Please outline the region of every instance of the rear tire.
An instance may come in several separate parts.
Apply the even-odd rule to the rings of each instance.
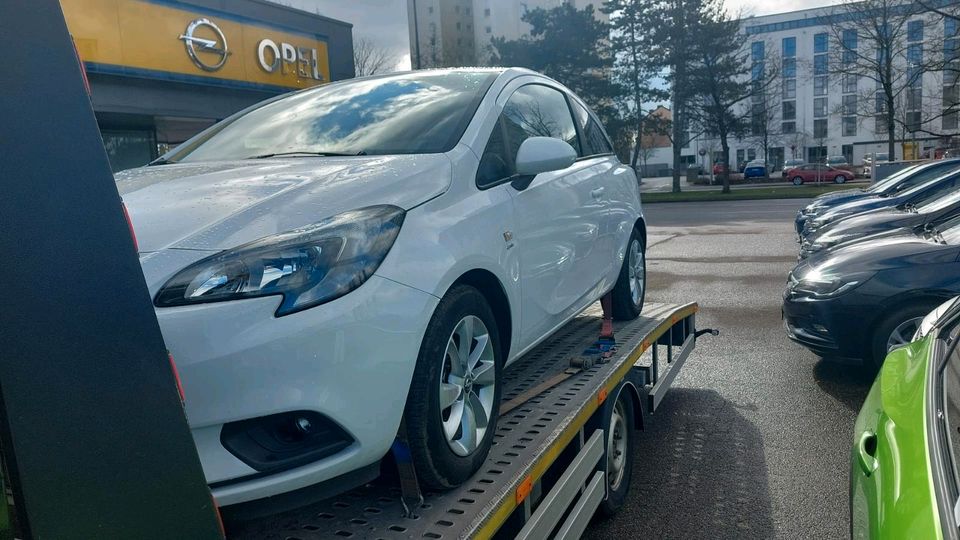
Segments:
[[[601,503],[599,509],[602,516],[611,517],[623,507],[630,489],[632,477],[635,430],[635,411],[630,389],[621,384],[615,401],[611,402],[604,416],[605,453],[604,458],[607,486],[607,495]]]
[[[453,488],[468,480],[483,464],[489,451],[497,424],[502,384],[501,370],[504,362],[497,325],[492,310],[483,295],[473,287],[458,285],[451,289],[440,301],[429,323],[422,343],[405,408],[406,438],[421,485],[428,489],[440,490]]]
[[[645,248],[641,237],[635,227],[630,237],[619,276],[612,293],[612,314],[614,319],[623,321],[632,320],[639,316],[642,310],[645,297],[646,283]]]
[[[792,181],[793,185],[798,186],[802,185],[804,183],[804,179],[799,176],[795,176]]]
[[[837,184],[843,184],[847,181],[846,180],[845,176],[841,175],[839,175],[835,177],[834,182]]]
[[[891,347],[896,347],[909,342],[920,321],[936,307],[937,303],[916,303],[899,308],[882,319],[875,325],[873,335],[870,341],[870,354],[865,363],[869,366],[877,369],[881,367]],[[899,344],[894,344],[893,341],[899,341]]]

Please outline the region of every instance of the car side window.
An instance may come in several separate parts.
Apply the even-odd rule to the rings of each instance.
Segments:
[[[576,101],[571,98],[570,103],[573,110],[575,119],[582,135],[583,148],[579,155],[582,157],[606,154],[612,153],[613,151],[600,125],[593,119],[585,108]]]
[[[565,141],[580,154],[580,145],[576,129],[566,99],[562,93],[547,86],[534,84],[521,87],[507,101],[481,157],[477,175],[477,185],[480,189],[494,185],[515,174],[516,155],[520,146],[527,138],[541,136],[556,138]]]
[[[504,179],[508,178],[514,174],[514,166],[506,145],[504,134],[503,120],[502,115],[497,121],[481,157],[476,180],[477,186],[482,189],[493,185]]]

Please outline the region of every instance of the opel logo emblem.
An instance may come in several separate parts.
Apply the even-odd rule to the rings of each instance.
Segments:
[[[198,18],[189,23],[184,34],[180,35],[178,39],[183,41],[188,55],[194,64],[204,71],[213,72],[222,68],[230,54],[225,36],[218,26],[207,18]],[[195,36],[197,29],[207,28],[215,35],[214,39]]]

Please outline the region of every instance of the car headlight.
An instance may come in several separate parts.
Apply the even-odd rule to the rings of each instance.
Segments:
[[[793,288],[794,293],[814,299],[823,299],[836,297],[849,291],[864,283],[872,277],[874,273],[858,273],[840,276],[836,276],[821,272],[813,269],[797,281]]]
[[[283,316],[333,300],[357,288],[373,274],[387,255],[397,236],[405,215],[403,210],[393,206],[384,205],[368,207],[343,213],[306,227],[263,238],[217,254],[194,263],[173,276],[161,289],[154,300],[157,307],[168,307],[278,295],[284,298],[274,315]]]

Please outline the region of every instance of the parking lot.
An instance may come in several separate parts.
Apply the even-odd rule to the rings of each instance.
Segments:
[[[781,325],[780,308],[785,276],[795,262],[797,247],[791,219],[804,200],[650,204],[644,209],[650,226],[648,301],[669,302],[699,301],[698,327],[721,329],[720,337],[700,339],[696,350],[635,450],[634,485],[626,508],[614,519],[591,526],[590,538],[627,538],[642,530],[657,538],[840,538],[848,536],[848,458],[856,415],[873,379],[854,364],[823,360],[788,340]]]

